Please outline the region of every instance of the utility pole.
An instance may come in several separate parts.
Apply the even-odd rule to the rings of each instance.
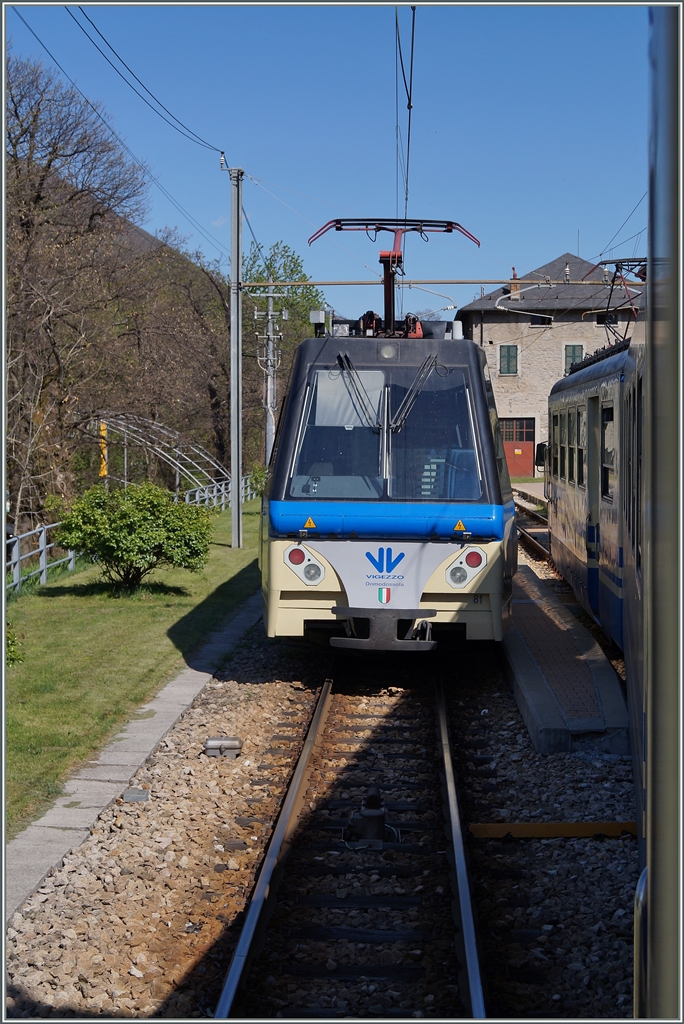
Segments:
[[[255,332],[257,340],[257,361],[264,374],[263,406],[266,414],[265,431],[265,464],[269,464],[275,438],[277,399],[276,385],[278,368],[280,364],[281,354],[280,344],[283,336],[279,328],[278,319],[287,320],[289,315],[288,310],[284,308],[279,314],[274,312],[272,300],[276,297],[284,297],[286,293],[274,293],[273,282],[269,279],[267,290],[267,312],[254,309],[255,324],[258,328],[259,320],[266,320],[266,334],[260,334],[258,329]]]
[[[230,168],[231,192],[231,289],[230,312],[231,380],[231,512],[232,526],[231,543],[233,548],[242,548],[242,495],[241,491],[242,471],[242,189],[243,169]]]
[[[273,302],[273,286],[269,280],[268,294],[267,345],[267,368],[265,386],[266,427],[265,434],[265,462],[268,467],[273,446],[275,435],[276,381],[276,366],[274,360],[274,339]]]

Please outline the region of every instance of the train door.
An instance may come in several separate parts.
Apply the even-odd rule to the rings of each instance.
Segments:
[[[600,508],[601,474],[600,421],[600,401],[598,396],[588,397],[587,410],[587,510],[585,537],[587,556],[587,595],[592,612],[598,617],[599,613],[599,572],[600,550]]]
[[[620,497],[618,453],[618,435],[620,415],[620,384],[612,381],[601,396],[600,419],[600,510],[596,544],[599,575],[599,618],[603,628],[622,649],[622,546],[620,512]]]

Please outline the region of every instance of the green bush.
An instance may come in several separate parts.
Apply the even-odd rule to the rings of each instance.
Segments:
[[[255,464],[252,468],[250,474],[251,485],[256,494],[262,496],[265,488],[268,471],[267,467],[262,464]]]
[[[145,576],[160,567],[183,568],[195,573],[201,571],[207,563],[212,526],[212,513],[208,508],[187,504],[182,500],[175,501],[172,493],[148,482],[140,486],[108,491],[101,485],[95,485],[73,502],[71,509],[65,516],[55,539],[60,545],[91,557],[100,566],[104,579],[118,587],[128,590],[136,590]]]
[[[17,634],[11,622],[7,620],[6,625],[6,666],[10,667],[24,660],[23,655],[21,650],[22,646],[21,639],[23,639],[23,634]]]

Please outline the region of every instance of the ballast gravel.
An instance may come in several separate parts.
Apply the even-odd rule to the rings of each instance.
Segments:
[[[225,679],[214,678],[131,781],[131,788],[145,791],[150,798],[133,802],[116,801],[100,815],[87,841],[71,852],[11,920],[7,932],[7,1017],[149,1017],[194,1017],[211,1015],[241,924],[242,913],[284,792],[315,704],[316,689],[305,682],[317,660],[310,654],[264,641],[258,628],[230,662]],[[203,753],[205,739],[217,736],[239,736],[245,741],[239,758],[209,757]],[[293,735],[294,741],[273,740],[276,735]]]
[[[470,866],[479,918],[479,933],[489,987],[491,1015],[537,1018],[611,1018],[632,1016],[633,951],[633,900],[640,869],[636,837],[625,832],[621,838],[469,839]],[[569,754],[537,755],[511,695],[495,666],[483,659],[476,677],[474,664],[464,665],[465,684],[450,699],[453,733],[462,739],[456,755],[464,816],[468,822],[635,822],[631,757],[599,753],[589,745]],[[558,597],[572,592],[553,567],[519,549],[519,563],[528,564]],[[602,637],[609,658],[612,645]],[[623,667],[617,658],[616,673]]]
[[[330,652],[265,640],[258,626],[192,705],[130,783],[149,799],[114,803],[100,815],[89,838],[70,853],[12,918],[7,931],[7,1018],[144,1017],[186,1018],[212,1016],[261,859],[324,678],[350,666]],[[633,897],[639,870],[636,840],[626,839],[468,840],[491,1015],[540,1018],[631,1017]],[[451,686],[449,702],[465,821],[634,821],[630,760],[586,749],[569,755],[536,755],[491,647],[484,644],[433,663]],[[208,757],[202,752],[206,738],[239,735],[245,743],[238,759]],[[558,575],[520,550],[520,560],[558,588]],[[340,1018],[354,1006],[354,986],[336,1005]],[[404,679],[392,681],[416,689],[416,663],[412,660]],[[402,1001],[389,985],[377,1012]],[[411,1008],[410,1016],[434,1016],[427,1001],[423,1009]]]

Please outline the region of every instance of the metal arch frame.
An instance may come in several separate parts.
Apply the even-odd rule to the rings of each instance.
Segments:
[[[231,477],[227,469],[205,449],[201,446],[184,438],[178,431],[143,417],[127,414],[103,412],[96,417],[99,422],[105,423],[107,427],[122,434],[136,446],[147,449],[175,470],[178,475],[191,482],[194,488],[202,488],[208,484],[230,481]]]

